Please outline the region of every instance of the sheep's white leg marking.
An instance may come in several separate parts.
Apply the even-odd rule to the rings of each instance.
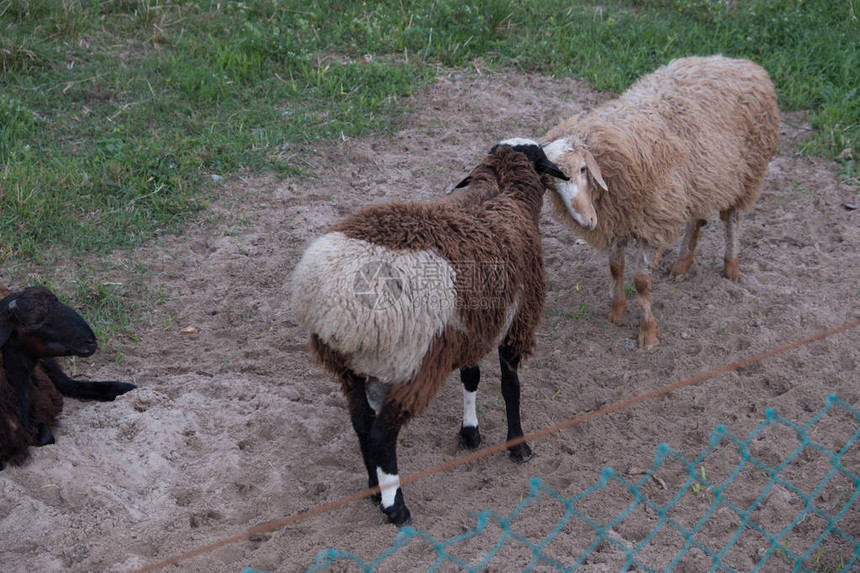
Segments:
[[[647,349],[658,344],[658,327],[651,310],[652,299],[651,282],[651,268],[654,249],[644,242],[640,240],[637,252],[637,265],[634,283],[642,310],[642,315],[640,319],[640,328],[637,342],[640,347]]]
[[[471,392],[463,388],[464,404],[463,427],[477,427],[478,423],[476,408],[476,401],[477,391]]]
[[[383,508],[390,508],[394,505],[396,495],[400,485],[399,475],[395,474],[388,474],[378,466],[376,470],[378,483],[381,489],[382,503]]]
[[[463,389],[464,409],[463,422],[459,434],[460,446],[470,449],[477,449],[480,445],[481,441],[476,410],[476,403],[477,389],[480,379],[480,368],[477,366],[461,369],[460,374]]]
[[[698,223],[695,219],[691,219],[686,224],[683,238],[679,249],[678,260],[685,259],[690,256],[692,251],[691,246],[691,242],[694,246],[697,242],[699,233],[699,228]]]
[[[739,245],[739,213],[733,208],[721,212],[721,217],[725,224],[726,232],[726,245],[724,259],[724,277],[736,282],[739,280],[739,269],[738,265]]]

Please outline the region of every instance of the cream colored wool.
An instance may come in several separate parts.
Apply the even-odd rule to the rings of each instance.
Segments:
[[[416,374],[433,339],[447,327],[460,328],[456,310],[455,271],[445,259],[429,251],[396,251],[332,231],[311,243],[294,271],[292,307],[301,326],[314,333],[330,347],[349,357],[352,371],[387,384],[407,381]],[[395,288],[395,296],[379,300],[375,307],[357,294],[356,278],[360,292],[365,284],[361,274],[369,262],[387,264],[392,276],[399,277],[398,286],[402,286],[402,293]],[[385,293],[385,285],[379,281],[370,285],[376,293]]]
[[[606,251],[634,237],[656,247],[663,247],[678,237],[687,221],[706,218],[714,212],[731,208],[743,211],[751,209],[759,194],[767,165],[776,152],[779,118],[775,91],[766,71],[752,62],[715,56],[681,58],[639,79],[625,93],[587,113],[571,117],[550,130],[542,140],[547,156],[573,178],[580,166],[570,163],[576,154],[565,152],[588,149],[597,161],[609,191],[602,190],[590,179],[589,189],[597,217],[596,229],[588,231],[581,228],[556,193],[550,194],[557,218],[566,222],[595,247]]]

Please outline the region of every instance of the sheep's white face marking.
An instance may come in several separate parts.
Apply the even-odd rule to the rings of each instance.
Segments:
[[[477,391],[470,392],[464,388],[463,390],[464,404],[463,427],[478,427],[478,421],[476,411],[476,403]]]
[[[543,149],[550,161],[557,162],[560,156],[566,153],[573,151],[573,148],[568,139],[562,138],[563,139],[558,139],[544,146]]]
[[[596,226],[596,215],[592,214],[588,214],[589,209],[583,209],[577,205],[587,202],[583,200],[577,200],[582,188],[580,183],[572,180],[571,182],[562,182],[556,184],[556,192],[566,208],[568,212],[581,227],[587,231],[593,230]]]
[[[531,146],[540,147],[539,143],[533,140],[525,138],[512,138],[505,140],[501,141],[498,145],[504,145],[512,147],[521,146]]]
[[[378,483],[381,489],[381,503],[384,508],[388,508],[394,505],[396,493],[400,485],[399,475],[395,474],[388,474],[378,467],[376,469]]]
[[[574,149],[568,139],[558,139],[543,147],[548,158],[559,166],[565,174],[571,177],[569,181],[554,181],[555,193],[569,214],[581,228],[587,231],[593,230],[597,224],[597,215],[592,201],[590,184],[588,176],[590,169],[595,178],[602,182],[602,178],[599,172],[594,173],[595,166],[589,165],[587,151]]]

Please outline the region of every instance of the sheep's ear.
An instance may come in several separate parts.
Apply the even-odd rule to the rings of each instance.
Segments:
[[[608,187],[604,180],[599,166],[595,158],[587,149],[583,149],[583,153],[587,167],[593,179],[606,191],[608,191]]]
[[[571,179],[554,163],[545,157],[536,161],[535,168],[539,175],[543,175],[545,174],[553,176],[565,181]]]
[[[10,337],[14,329],[14,326],[12,320],[13,311],[17,305],[17,299],[10,296],[0,302],[0,347],[4,346]]]
[[[461,181],[461,182],[454,186],[455,189],[460,188],[462,188],[468,186],[471,182],[471,176],[468,176]]]

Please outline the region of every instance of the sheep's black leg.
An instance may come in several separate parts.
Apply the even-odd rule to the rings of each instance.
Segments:
[[[477,389],[480,379],[480,370],[478,366],[460,369],[460,375],[463,388],[464,402],[464,409],[463,422],[459,434],[459,441],[461,446],[470,449],[476,449],[480,446],[481,440],[478,426],[478,422],[476,408],[476,401]]]
[[[31,408],[33,400],[33,386],[30,375],[35,363],[21,352],[11,350],[8,346],[3,348],[3,362],[7,382],[12,388],[14,399],[13,415],[17,415],[17,422],[29,435],[32,431]]]
[[[364,378],[347,372],[344,376],[343,388],[348,401],[352,425],[358,437],[362,456],[368,475],[368,487],[372,488],[378,485],[376,466],[372,461],[370,455],[370,434],[376,415],[368,401],[366,393],[366,382]],[[379,503],[381,495],[377,494],[371,498],[375,503]]]
[[[499,346],[499,353],[501,372],[501,387],[506,409],[508,429],[507,441],[524,436],[521,424],[520,415],[520,384],[517,371],[521,356],[515,354],[509,346]],[[531,459],[532,453],[529,446],[524,442],[508,448],[510,457],[517,462],[525,462]]]
[[[40,359],[39,366],[45,371],[57,390],[64,396],[85,400],[112,401],[118,396],[138,387],[134,384],[116,381],[82,381],[74,379],[65,374],[57,361],[51,358]]]
[[[398,526],[408,525],[411,521],[411,514],[404,501],[397,467],[396,450],[397,437],[400,429],[408,417],[397,404],[388,402],[384,405],[373,423],[370,434],[370,457],[375,463],[378,482],[381,488],[381,507],[390,522]]]

